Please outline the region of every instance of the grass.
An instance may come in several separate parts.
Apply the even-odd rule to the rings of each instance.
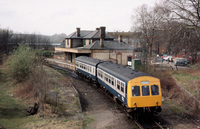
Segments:
[[[32,117],[28,117],[26,116],[26,112],[28,108],[20,103],[22,103],[18,100],[13,98],[11,94],[8,93],[8,87],[6,87],[6,83],[4,82],[3,84],[1,81],[0,90],[0,125],[4,127],[4,128],[11,129],[16,129],[20,128],[20,126],[28,122],[33,121],[34,118]]]
[[[14,97],[13,96],[11,91],[13,91],[16,87],[13,85],[7,82],[6,79],[1,78],[4,76],[0,67],[0,128],[13,129],[20,129],[39,128],[62,128],[77,129],[81,129],[83,126],[83,120],[77,120],[69,119],[65,117],[59,117],[59,119],[51,117],[52,116],[42,117],[44,118],[39,117],[39,114],[37,114],[33,116],[26,116],[28,107],[27,104],[27,100],[22,99]],[[86,121],[90,121],[88,118]],[[61,78],[61,76],[58,77]]]
[[[172,100],[165,101],[164,100],[163,105],[167,105],[164,107],[165,106],[161,107],[164,108],[163,111],[173,114],[181,115],[183,113],[187,113],[188,111],[188,110],[179,104],[178,104],[176,100],[172,99]]]
[[[83,127],[86,128],[88,128],[86,127],[90,125],[88,124],[90,124],[95,120],[91,118],[86,115],[84,115]]]
[[[198,90],[199,83],[197,82],[200,82],[200,71],[197,69],[196,68],[194,72],[194,70],[190,70],[174,72],[172,75],[184,88],[196,97],[198,98],[199,96],[200,98]]]
[[[67,74],[67,72],[63,70],[59,70],[59,68],[57,71],[62,74]]]

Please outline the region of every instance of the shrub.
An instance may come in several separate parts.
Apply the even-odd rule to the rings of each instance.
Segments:
[[[7,67],[7,72],[9,76],[13,79],[14,79],[19,82],[23,81],[27,79],[34,68],[36,66],[37,60],[36,56],[35,51],[34,51],[29,47],[25,45],[21,44],[19,46],[8,59],[6,63]]]
[[[41,56],[49,58],[53,57],[54,53],[52,51],[44,50],[43,51],[39,50],[36,52],[37,57],[38,56]]]

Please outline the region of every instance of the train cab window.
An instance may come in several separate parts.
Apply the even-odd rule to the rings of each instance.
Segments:
[[[117,81],[117,89],[120,90],[120,81]]]
[[[145,96],[149,96],[149,86],[142,86],[142,95]]]
[[[151,87],[151,91],[152,95],[159,95],[159,90],[158,85],[152,85]]]
[[[133,86],[132,89],[132,96],[140,96],[140,86]]]
[[[125,84],[121,83],[121,90],[124,94],[124,85]]]

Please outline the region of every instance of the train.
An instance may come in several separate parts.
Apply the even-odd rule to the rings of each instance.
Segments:
[[[80,56],[75,59],[75,70],[78,75],[81,75],[94,82],[95,82],[102,87],[108,91],[112,94],[113,98],[117,99],[126,109],[127,111],[137,113],[146,112],[157,113],[161,112],[162,108],[161,109],[162,101],[162,95],[160,81],[159,79],[150,75],[146,73],[135,70],[130,69],[129,67],[120,65],[112,62],[106,61],[101,60],[85,56]]]

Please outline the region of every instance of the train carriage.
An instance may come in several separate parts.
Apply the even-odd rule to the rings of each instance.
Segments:
[[[148,74],[141,72],[137,71],[133,71],[133,70],[125,66],[120,65],[110,62],[103,62],[98,65],[97,72],[97,79],[99,83],[103,85],[115,96],[122,102],[126,105],[127,108],[139,108],[148,107],[155,108],[151,110],[153,110],[159,108],[159,110],[162,103],[162,97],[161,93],[160,80]]]
[[[135,71],[125,66],[124,66],[110,62],[100,60],[88,57],[80,57],[76,58],[76,68],[77,72],[81,73],[90,78],[91,78],[104,87],[116,98],[121,101],[123,105],[125,105],[128,110],[133,111],[142,111],[159,112],[161,111],[162,99],[161,88],[159,79],[152,76],[143,72]]]
[[[81,56],[75,59],[75,69],[78,74],[81,74],[88,78],[93,80],[96,81],[96,70],[97,64],[101,63],[99,62],[103,62],[103,61],[96,59],[84,56]]]

